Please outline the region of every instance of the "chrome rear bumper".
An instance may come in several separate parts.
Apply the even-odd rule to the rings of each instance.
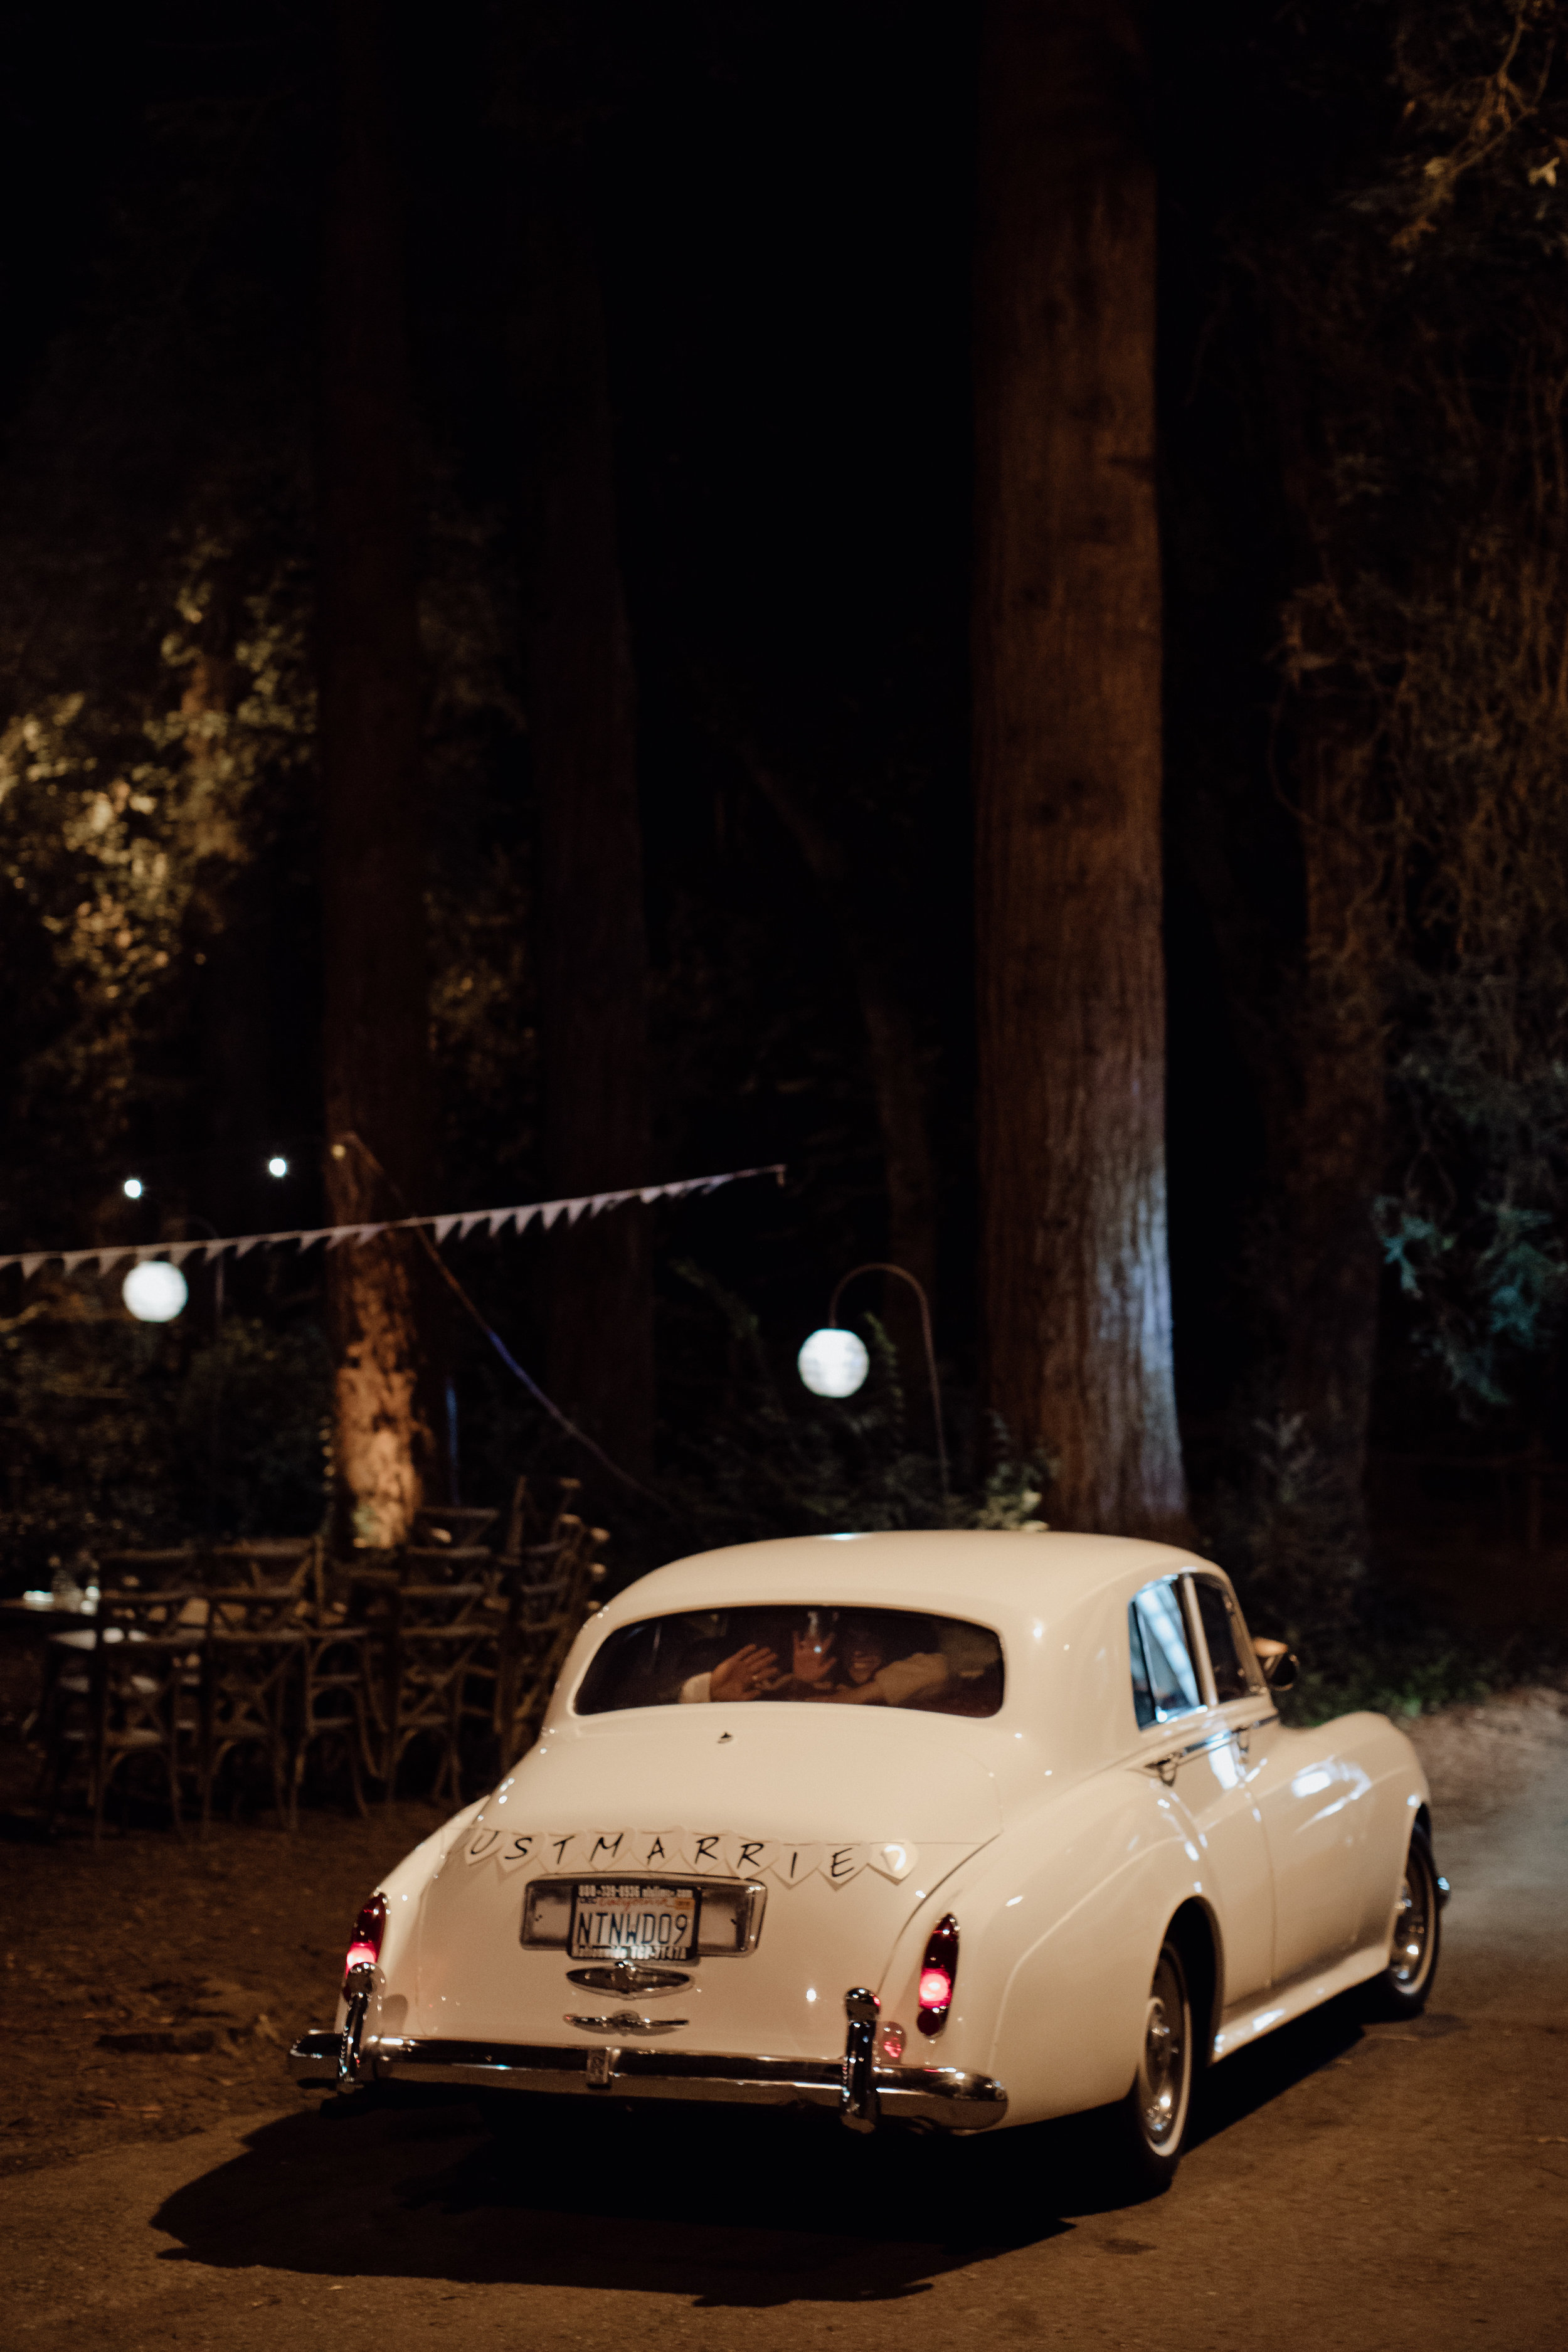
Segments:
[[[790,2106],[803,2104],[838,2110],[843,2095],[843,2062],[742,2056],[638,2047],[538,2046],[441,2040],[383,2041],[364,2045],[358,2080],[462,2088]],[[887,2120],[919,2123],[961,2133],[990,2128],[1003,2120],[1008,2105],[1004,2087],[992,2078],[941,2067],[881,2067],[874,2070],[878,2102]],[[290,2074],[304,2087],[332,2088],[337,2085],[341,2034],[321,2032],[304,2034],[288,2053]]]

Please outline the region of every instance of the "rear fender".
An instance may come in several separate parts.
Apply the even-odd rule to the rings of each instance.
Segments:
[[[1184,1904],[1196,1903],[1215,1927],[1183,1835],[1145,1774],[1120,1770],[1093,1779],[1016,1822],[952,1877],[900,1936],[883,1985],[883,2016],[904,2023],[909,2040],[904,2061],[994,2074],[1007,2088],[1009,2126],[1089,2109],[1122,2096],[1132,2078],[1150,1985],[1164,1928]],[[930,1929],[950,1911],[960,1924],[960,1958],[952,2008],[942,2033],[927,2042],[915,2032],[917,1979]]]

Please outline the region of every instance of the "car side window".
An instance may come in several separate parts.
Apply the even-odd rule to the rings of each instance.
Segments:
[[[1137,1594],[1129,1608],[1130,1643],[1134,1706],[1140,1728],[1197,1710],[1202,1703],[1176,1587],[1168,1579],[1149,1585]]]
[[[1193,1580],[1197,1609],[1213,1673],[1216,1701],[1220,1704],[1251,1696],[1251,1687],[1239,1651],[1233,1609],[1222,1587],[1202,1577]]]

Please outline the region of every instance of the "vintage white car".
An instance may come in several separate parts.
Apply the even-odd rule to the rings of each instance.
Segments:
[[[359,1914],[334,2030],[305,2035],[289,2055],[296,2080],[349,2089],[379,2081],[585,2095],[827,2105],[861,2130],[883,2121],[971,2132],[1101,2108],[1131,2171],[1155,2188],[1172,2177],[1187,2131],[1195,2074],[1352,1986],[1371,1983],[1382,2004],[1419,2010],[1437,1963],[1440,1901],[1425,1778],[1410,1742],[1383,1717],[1359,1713],[1309,1729],[1285,1727],[1226,1575],[1184,1551],[1145,1541],[1053,1533],[920,1532],[761,1541],[685,1559],[639,1580],[585,1624],[566,1662],[536,1745],[508,1778],[403,1861]],[[1278,1680],[1289,1662],[1266,1643]]]

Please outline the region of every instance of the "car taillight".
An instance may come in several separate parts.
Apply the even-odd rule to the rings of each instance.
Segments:
[[[935,2036],[946,2022],[952,1998],[958,1962],[959,1934],[956,1919],[950,1913],[939,1923],[928,1939],[918,1984],[918,2030],[926,2036]]]
[[[384,1894],[376,1893],[362,1908],[356,1919],[344,1963],[345,1980],[351,1970],[359,1966],[374,1966],[377,1961],[384,1932],[386,1917],[386,1901]]]

